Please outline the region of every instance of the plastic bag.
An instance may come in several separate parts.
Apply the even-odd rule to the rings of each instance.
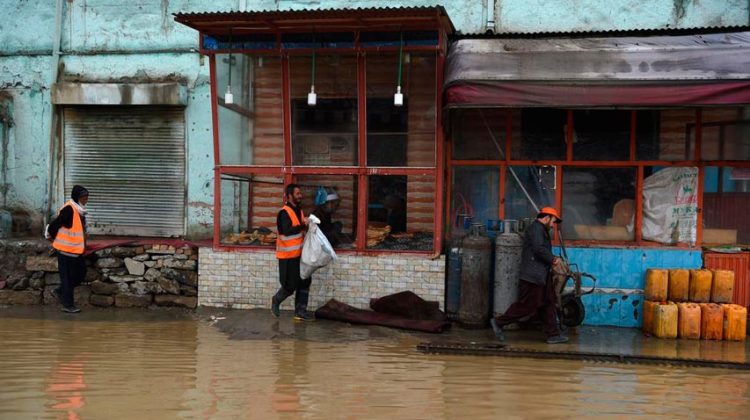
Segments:
[[[316,270],[327,265],[332,261],[336,260],[337,256],[330,243],[322,232],[318,227],[320,220],[312,214],[309,218],[310,222],[309,227],[304,239],[300,267],[300,275],[302,279],[309,279]]]

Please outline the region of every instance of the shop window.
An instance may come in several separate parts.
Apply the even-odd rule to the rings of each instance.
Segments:
[[[566,133],[567,111],[559,109],[545,109],[525,109],[513,111],[512,144],[511,156],[513,160],[563,160],[566,156]]]
[[[306,175],[295,177],[295,182],[301,186],[303,197],[302,207],[306,215],[314,214],[322,221],[320,227],[335,249],[350,249],[355,247],[357,210],[357,182],[355,176],[325,175]]]
[[[636,170],[632,168],[563,168],[563,191],[562,216],[565,222],[561,225],[565,239],[608,240],[633,240],[634,236],[632,227],[629,228],[630,218],[626,215],[632,212],[635,199],[635,192]]]
[[[653,160],[672,161],[693,160],[688,147],[690,139],[694,136],[693,131],[697,112],[693,109],[675,109],[673,110],[646,110],[637,112],[636,121],[637,126],[636,135],[638,160]]]
[[[408,118],[408,98],[404,100],[403,106],[394,107],[392,98],[367,98],[367,125],[368,129],[367,146],[368,166],[407,166]]]
[[[750,107],[744,108],[707,108],[702,110],[702,127],[701,156],[702,160],[750,160]]]
[[[367,166],[435,167],[436,87],[435,70],[436,62],[434,54],[405,53],[401,64],[402,68],[401,89],[404,96],[404,106],[396,107],[393,102],[398,80],[399,61],[398,54],[373,54],[367,56],[366,70],[367,120],[368,124],[367,137]]]
[[[410,176],[391,175],[387,176],[370,176],[368,180],[367,247],[371,249],[390,250],[405,250],[428,251],[433,249],[435,186],[434,178],[427,176]]]
[[[280,59],[271,57],[256,57],[240,54],[220,54],[216,58],[217,96],[220,145],[220,164],[225,165],[282,165],[284,160],[282,102],[282,81],[279,75],[281,71]],[[233,97],[232,103],[225,103],[225,95],[229,84]]]
[[[319,99],[315,106],[309,106],[306,99],[295,99],[292,104],[293,124],[293,164],[298,165],[327,166],[351,166],[355,164],[357,157],[357,130],[356,99]]]
[[[221,243],[225,245],[245,245],[274,247],[277,229],[276,224],[276,216],[283,204],[283,179],[279,177],[271,177],[255,175],[235,175],[223,174],[221,181]]]
[[[706,167],[704,178],[703,211],[703,243],[710,244],[727,244],[750,243],[750,221],[747,217],[747,210],[750,206],[750,168],[728,167]]]
[[[505,180],[505,220],[520,220],[534,218],[537,213],[529,198],[530,196],[538,208],[555,205],[556,175],[556,166],[513,166],[507,168]],[[515,172],[516,177],[511,173]]]
[[[574,127],[573,142],[573,156],[574,160],[593,161],[597,160],[620,161],[629,160],[630,150],[630,135],[631,111],[623,110],[576,110],[573,114]]]
[[[454,167],[452,175],[453,179],[450,220],[450,228],[452,232],[462,227],[464,218],[469,217],[475,222],[484,223],[488,220],[498,219],[499,199],[499,169],[495,167],[476,167],[465,166],[461,167]]]
[[[461,109],[453,112],[451,123],[452,158],[456,160],[499,160],[504,158],[506,131],[506,112],[511,112],[499,109]]]
[[[290,57],[290,72],[292,115],[292,159],[294,165],[319,166],[357,166],[357,70],[356,59],[352,56],[317,56],[315,60],[315,91],[317,95],[316,105],[308,105],[307,97],[311,90],[313,61],[311,57]]]

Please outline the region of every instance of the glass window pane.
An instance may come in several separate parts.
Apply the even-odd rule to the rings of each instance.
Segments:
[[[225,165],[282,165],[284,160],[282,104],[282,84],[280,59],[271,57],[256,57],[240,54],[231,54],[231,67],[229,54],[218,54],[216,58],[218,117],[220,142],[220,164]],[[225,99],[231,71],[231,90],[233,98],[232,103],[226,103]]]
[[[461,229],[464,216],[468,216],[478,223],[486,223],[486,220],[498,219],[499,199],[499,167],[453,167],[453,178],[451,204],[451,217],[450,221],[451,231],[457,228]]]
[[[277,177],[250,175],[234,176],[223,173],[221,183],[221,243],[228,245],[246,245],[275,247],[276,229],[276,216],[283,203],[283,178]]]
[[[452,158],[458,160],[499,160],[503,158],[506,134],[506,112],[511,112],[499,109],[461,109],[452,112],[451,130],[452,152]]]
[[[555,207],[556,171],[556,166],[514,166],[508,168],[506,173],[505,208],[505,220],[520,220],[528,218],[534,218],[537,214],[528,197],[529,195],[538,208],[549,206]],[[513,172],[519,179],[514,178]]]
[[[368,204],[367,247],[371,249],[392,250],[408,250],[431,251],[433,247],[435,187],[434,177],[428,176],[369,176],[368,181]]]
[[[576,110],[573,115],[574,126],[573,147],[573,159],[578,160],[601,160],[620,161],[629,160],[630,142],[630,125],[631,111],[625,110]]]
[[[367,116],[367,166],[434,167],[436,142],[435,125],[436,101],[435,86],[436,60],[434,54],[405,53],[402,66],[401,90],[404,96],[402,106],[394,106],[394,99],[398,80],[399,54],[371,54],[367,56],[366,72]]]
[[[750,160],[750,107],[736,107],[732,108],[704,108],[702,114],[702,137],[701,148],[702,160]]]
[[[565,138],[566,134],[567,110],[539,108],[541,109],[525,109],[512,111],[512,144],[511,159],[516,160],[562,160],[566,158],[566,146]]]
[[[693,132],[697,112],[693,109],[675,109],[673,110],[646,110],[637,112],[637,160],[660,160],[671,161],[692,160],[688,147],[690,140],[694,136]]]
[[[703,243],[710,244],[745,244],[750,243],[750,220],[747,216],[747,210],[750,206],[750,168],[724,167],[706,167],[704,179],[703,210]]]
[[[290,57],[290,72],[292,119],[292,152],[294,165],[332,166],[357,166],[357,66],[355,56],[333,56],[316,56],[315,65],[315,89],[317,100],[315,105],[308,105],[308,95],[311,91],[312,77],[312,57]]]
[[[306,215],[314,214],[322,221],[320,228],[334,247],[338,249],[350,249],[355,246],[357,214],[357,186],[356,177],[352,176],[330,175],[301,175],[295,177],[295,182],[301,186],[303,197],[303,210]]]
[[[627,227],[630,218],[626,215],[633,209],[635,196],[636,169],[632,168],[563,168],[563,203],[562,216],[564,220],[561,226],[565,239],[611,240],[634,240],[633,229]]]

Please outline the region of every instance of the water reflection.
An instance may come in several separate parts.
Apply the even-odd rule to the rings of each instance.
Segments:
[[[750,373],[737,371],[481,357],[418,354],[413,347],[425,338],[397,331],[323,322],[304,324],[241,313],[225,325],[215,325],[183,312],[135,311],[92,311],[77,318],[65,318],[48,312],[16,314],[0,308],[0,339],[3,349],[0,366],[0,418],[216,418],[467,418],[555,418],[573,416],[619,416],[644,415],[674,417],[746,417],[750,411]],[[721,342],[626,339],[628,345],[643,346],[646,351],[688,357],[713,353],[720,357],[745,358],[745,346]]]

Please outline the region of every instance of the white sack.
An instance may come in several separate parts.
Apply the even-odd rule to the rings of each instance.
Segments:
[[[324,234],[318,227],[320,220],[313,215],[309,215],[309,227],[304,239],[301,258],[300,269],[300,275],[302,279],[307,279],[311,277],[314,271],[329,264],[338,257]]]
[[[697,193],[698,167],[673,167],[663,169],[644,179],[643,188],[643,214],[642,235],[643,239],[668,244],[673,244],[678,242],[694,244],[696,240],[697,210]]]

